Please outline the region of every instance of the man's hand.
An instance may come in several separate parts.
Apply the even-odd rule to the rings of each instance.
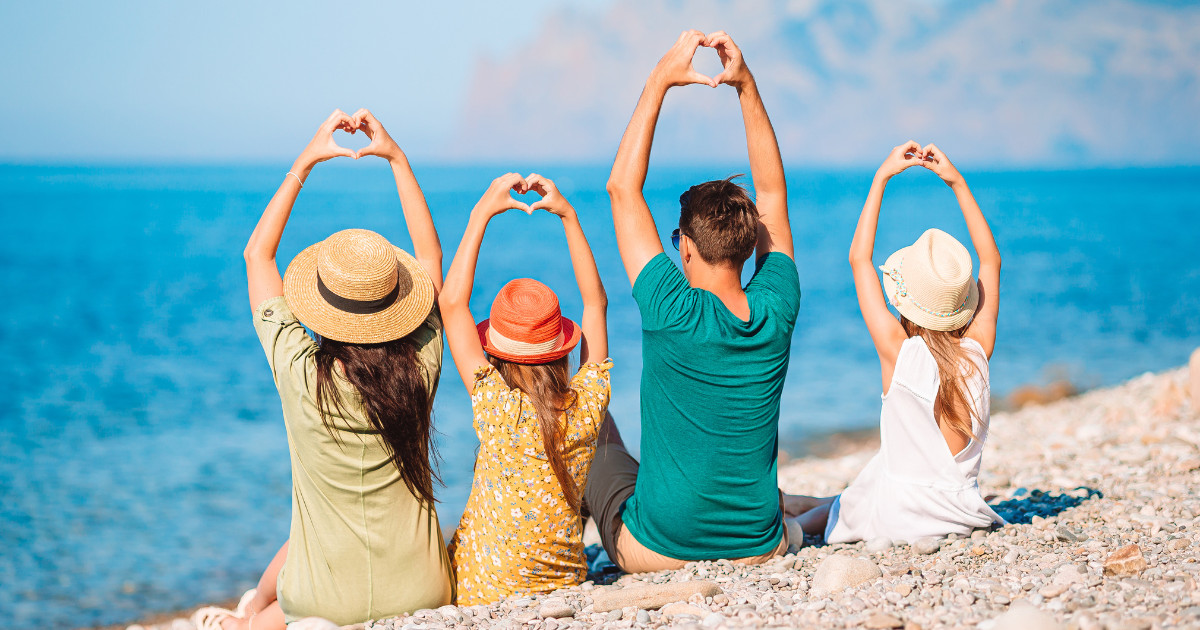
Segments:
[[[693,66],[693,58],[697,49],[704,44],[705,35],[697,30],[690,30],[682,33],[677,41],[667,53],[662,57],[651,74],[650,81],[657,83],[664,88],[700,83],[715,88],[718,84],[714,79],[696,71]]]
[[[575,215],[575,210],[560,192],[553,181],[534,173],[525,178],[528,190],[539,194],[543,198],[530,206],[531,211],[544,210],[561,218],[565,219]]]
[[[937,174],[946,184],[952,187],[963,182],[963,177],[955,167],[938,147],[931,143],[922,148],[922,156],[921,165]]]
[[[754,78],[744,61],[741,51],[727,34],[723,31],[716,31],[705,38],[702,45],[716,49],[723,65],[723,71],[713,78],[715,82],[731,85],[740,91],[746,87],[754,83]]]
[[[310,168],[317,163],[325,161],[338,156],[356,157],[354,152],[338,145],[333,139],[332,135],[335,131],[340,130],[352,133],[354,128],[352,118],[339,109],[335,109],[321,125],[313,138],[303,151],[297,161],[298,168]]]
[[[479,214],[482,218],[490,219],[511,209],[518,209],[532,215],[532,211],[528,205],[513,198],[509,191],[515,191],[522,195],[530,189],[524,178],[516,173],[509,173],[495,179],[473,209],[471,214]]]
[[[353,130],[362,130],[370,140],[369,144],[357,152],[356,158],[374,155],[381,157],[390,161],[403,155],[402,151],[377,119],[366,108],[358,110],[352,117]]]
[[[917,142],[911,140],[894,148],[889,154],[877,171],[876,179],[886,183],[892,177],[913,166],[924,165],[924,151]]]

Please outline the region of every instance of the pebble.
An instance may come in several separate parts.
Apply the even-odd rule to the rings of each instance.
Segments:
[[[1136,575],[1146,569],[1148,565],[1139,546],[1135,543],[1124,546],[1118,549],[1106,558],[1103,565],[1104,575],[1123,576],[1129,576]]]
[[[1059,630],[1064,627],[1051,615],[1024,601],[1019,601],[1010,606],[1008,610],[994,619],[991,630]]]
[[[876,564],[865,558],[855,558],[839,555],[826,557],[820,564],[812,580],[811,592],[814,597],[820,597],[827,594],[832,593],[881,577],[883,573]]]
[[[725,625],[726,619],[723,615],[714,612],[707,615],[703,618],[702,625],[707,628],[716,628]]]
[[[543,603],[539,609],[539,615],[543,618],[562,618],[573,617],[577,612],[575,608],[564,601],[560,600],[558,601],[547,601]]]
[[[715,582],[704,580],[692,580],[692,581],[634,586],[623,588],[610,588],[593,594],[593,610],[597,612],[616,610],[629,606],[634,606],[644,609],[656,609],[672,602],[685,601],[695,593],[705,597],[711,597],[721,593],[721,589]]]
[[[922,555],[928,555],[936,553],[940,550],[942,543],[941,539],[930,537],[924,537],[913,542],[912,549],[914,553]]]
[[[903,628],[905,624],[901,619],[893,616],[881,613],[875,613],[868,617],[863,623],[863,627],[875,630],[883,630]]]
[[[701,618],[707,614],[707,611],[687,602],[674,602],[662,606],[660,610],[664,619],[670,620],[681,615],[690,615],[697,618]]]
[[[873,539],[866,544],[866,550],[871,553],[879,553],[887,550],[893,548],[893,542],[890,538],[884,537],[879,537]]]
[[[649,624],[651,619],[649,613],[645,610],[639,609],[636,615],[636,622],[640,624]]]

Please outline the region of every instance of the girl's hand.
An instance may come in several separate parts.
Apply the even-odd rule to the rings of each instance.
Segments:
[[[316,134],[301,154],[297,162],[302,164],[309,168],[313,165],[340,156],[356,158],[355,152],[337,145],[331,136],[334,132],[340,130],[351,133],[355,130],[353,119],[338,108],[322,123]]]
[[[922,148],[922,158],[921,165],[937,174],[946,184],[953,187],[957,184],[963,183],[963,177],[956,168],[943,153],[938,147],[931,143]]]
[[[515,191],[522,195],[529,190],[526,180],[517,173],[508,173],[494,180],[474,208],[471,214],[479,214],[488,219],[503,213],[511,209],[518,209],[532,215],[532,209],[526,204],[513,198],[509,191]]]
[[[894,147],[877,171],[876,178],[885,182],[906,169],[923,163],[924,153],[921,147],[917,142],[911,140],[901,145]]]
[[[530,211],[543,210],[564,219],[575,215],[575,210],[560,192],[552,181],[535,173],[529,175],[525,180],[528,190],[541,195],[542,199],[530,206]]]
[[[355,157],[378,156],[391,161],[403,156],[403,152],[377,119],[366,108],[357,111],[352,118],[354,130],[362,130],[371,141],[367,146],[359,150]]]

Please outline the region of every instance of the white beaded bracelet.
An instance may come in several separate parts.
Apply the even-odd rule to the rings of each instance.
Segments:
[[[286,175],[290,175],[296,179],[296,180],[302,189],[303,187],[303,182],[294,172],[288,171]]]

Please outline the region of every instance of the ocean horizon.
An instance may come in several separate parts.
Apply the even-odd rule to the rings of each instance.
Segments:
[[[0,290],[8,297],[0,329],[0,371],[9,393],[0,399],[0,545],[0,629],[114,624],[235,596],[252,585],[288,533],[291,474],[278,397],[251,325],[242,254],[246,239],[287,169],[287,164],[0,164],[0,202],[9,232],[0,247]],[[994,231],[1004,262],[998,337],[990,372],[996,399],[1023,384],[1064,378],[1084,388],[1111,385],[1142,373],[1182,365],[1200,341],[1200,264],[1193,255],[1200,225],[1200,167],[973,171],[959,164]],[[817,170],[789,168],[789,199],[802,297],[780,417],[780,447],[794,453],[832,433],[867,429],[877,423],[881,385],[875,352],[858,312],[846,253],[874,169]],[[493,178],[511,169],[553,178],[578,211],[609,295],[610,344],[614,361],[612,412],[628,441],[638,441],[639,316],[615,244],[605,185],[609,165],[543,166],[416,166],[439,232],[448,269],[471,208]],[[382,161],[318,164],[299,197],[279,250],[280,270],[300,249],[342,228],[367,227],[412,251],[390,172]],[[559,221],[551,215],[510,212],[493,221],[482,250],[471,306],[478,320],[485,317],[496,290],[513,277],[534,277],[557,291],[566,316],[576,318],[581,309]],[[884,200],[875,255],[876,262],[937,226],[970,245],[953,193],[929,171],[914,169],[893,179]],[[434,410],[444,487],[437,490],[442,527],[453,528],[468,494],[475,446],[469,400],[447,353]],[[652,166],[645,192],[664,240],[676,226],[679,194],[693,183],[747,172],[748,167]]]

